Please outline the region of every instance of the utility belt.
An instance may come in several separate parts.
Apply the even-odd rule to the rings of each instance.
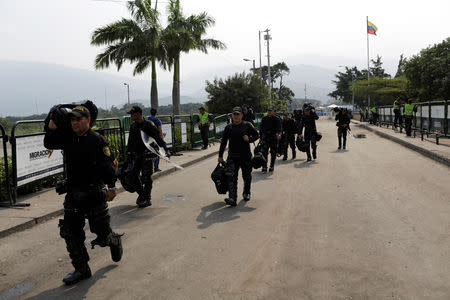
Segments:
[[[105,188],[105,184],[103,183],[81,184],[72,183],[68,180],[66,179],[57,182],[55,188],[56,192],[61,195],[62,194],[68,193],[76,191],[95,192],[103,190]]]

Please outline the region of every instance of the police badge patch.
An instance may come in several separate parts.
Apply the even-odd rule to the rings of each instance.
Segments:
[[[107,146],[106,145],[103,149],[104,154],[109,157],[111,156],[110,148]]]

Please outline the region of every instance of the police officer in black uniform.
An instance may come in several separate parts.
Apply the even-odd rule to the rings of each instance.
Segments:
[[[261,122],[260,129],[260,135],[262,142],[263,148],[262,146],[264,156],[266,160],[265,164],[262,168],[262,172],[265,173],[267,172],[267,164],[269,150],[271,155],[269,172],[273,172],[276,158],[277,148],[278,142],[280,141],[282,129],[281,125],[281,121],[279,117],[275,115],[275,110],[272,106],[267,109],[267,115],[263,117]]]
[[[311,161],[311,153],[310,149],[312,148],[312,155],[315,160],[317,157],[317,152],[316,137],[317,131],[315,121],[319,119],[319,117],[316,113],[314,108],[311,105],[307,104],[304,107],[304,113],[303,113],[299,128],[299,134],[301,138],[304,127],[304,139],[307,145],[307,161]]]
[[[241,168],[244,185],[243,198],[246,202],[250,200],[251,188],[251,172],[252,172],[250,144],[259,138],[257,131],[251,123],[242,120],[243,116],[241,107],[234,107],[232,115],[232,122],[225,127],[221,141],[218,162],[220,163],[224,163],[223,155],[228,141],[229,143],[228,157],[226,163],[226,174],[228,179],[229,193],[229,197],[224,200],[229,206],[237,206],[237,184],[239,167]]]
[[[288,149],[289,145],[292,150],[292,159],[296,159],[296,153],[295,136],[298,132],[298,128],[296,123],[294,119],[291,118],[289,113],[288,112],[284,112],[284,114],[282,124],[282,129],[283,133],[282,137],[284,140],[284,152],[283,161],[287,160]]]
[[[242,110],[243,116],[242,120],[245,121],[250,122],[253,126],[254,124],[255,117],[252,110],[252,109],[245,105],[243,107],[242,105]]]
[[[339,151],[342,147],[345,151],[346,148],[347,132],[349,130],[350,122],[350,117],[346,108],[342,108],[336,115],[335,120],[337,120],[336,126],[338,127],[338,149]],[[343,139],[343,144],[342,142]]]
[[[132,171],[130,175],[136,190],[139,196],[136,201],[138,207],[143,208],[152,205],[151,200],[153,165],[156,155],[153,153],[145,146],[141,136],[141,131],[154,138],[158,145],[164,149],[168,155],[171,155],[157,128],[152,121],[143,119],[142,110],[139,106],[133,106],[131,110],[128,112],[134,122],[131,124],[130,129],[127,147],[127,162],[132,165]]]
[[[116,168],[106,139],[102,136],[90,129],[90,112],[85,106],[76,106],[71,113],[71,131],[65,133],[51,120],[45,130],[44,144],[47,149],[63,149],[66,160],[67,180],[66,179],[67,193],[64,203],[64,219],[59,220],[60,236],[64,239],[75,270],[68,274],[63,280],[66,285],[70,285],[92,276],[88,263],[89,257],[84,243],[85,239],[84,225],[86,216],[89,222],[90,230],[98,236],[91,244],[93,248],[97,244],[102,247],[110,246],[112,260],[116,262],[120,261],[123,253],[121,241],[121,236],[111,230],[107,201],[112,201],[116,195],[115,187],[116,175]]]

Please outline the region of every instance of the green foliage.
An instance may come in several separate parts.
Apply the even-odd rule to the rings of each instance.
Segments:
[[[241,73],[226,78],[225,80],[216,78],[213,82],[206,81],[206,87],[205,89],[208,94],[208,100],[206,103],[210,112],[217,114],[223,114],[230,113],[235,106],[241,106],[245,104],[251,106],[256,111],[262,111],[265,103],[267,104],[267,86],[261,86],[260,78],[251,74]],[[262,98],[264,102],[260,102]]]
[[[450,99],[450,37],[439,43],[422,50],[419,55],[416,55],[409,59],[404,66],[404,72],[406,77],[410,83],[410,88],[415,91],[415,97],[421,101],[441,100]]]
[[[359,71],[355,65],[353,68],[345,67],[345,72],[338,72],[335,76],[337,80],[333,80],[333,82],[336,86],[335,90],[329,94],[329,96],[346,103],[352,103],[352,94],[351,90],[352,80],[354,81],[367,79],[367,70]],[[355,104],[361,104],[368,95],[362,96],[355,96]]]
[[[408,83],[406,77],[400,77],[391,79],[389,78],[371,77],[369,81],[365,80],[359,80],[354,83],[355,100],[357,96],[359,100],[360,99],[365,97],[369,94],[371,98],[371,105],[379,106],[380,105],[391,105],[395,98],[399,97],[404,99],[407,98],[408,92]]]
[[[4,157],[0,157],[1,161],[0,162],[0,202],[8,202],[9,200],[7,188],[5,182],[6,184],[6,172],[4,162]],[[8,168],[9,178],[11,178],[12,174],[12,162],[11,157],[8,157]]]

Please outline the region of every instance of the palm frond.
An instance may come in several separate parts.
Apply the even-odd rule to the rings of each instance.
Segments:
[[[91,40],[91,45],[106,45],[111,44],[117,42],[123,42],[131,40],[142,34],[142,31],[138,24],[133,20],[123,18],[122,20],[114,22],[105,26],[96,29],[92,35]]]

